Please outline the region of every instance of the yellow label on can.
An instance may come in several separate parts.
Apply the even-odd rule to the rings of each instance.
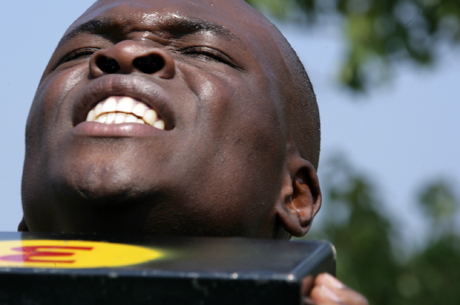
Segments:
[[[16,240],[12,241],[0,241],[0,267],[17,268],[61,268],[65,269],[94,268],[119,267],[134,265],[161,258],[164,254],[160,251],[148,248],[137,246],[122,244],[104,242],[84,241],[62,240]]]

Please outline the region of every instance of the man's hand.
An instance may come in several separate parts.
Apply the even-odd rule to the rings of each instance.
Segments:
[[[311,276],[304,279],[302,292],[304,296],[304,304],[307,305],[338,305],[336,304],[345,305],[368,305],[367,300],[362,295],[346,286],[330,274],[325,273],[317,276],[314,282]]]

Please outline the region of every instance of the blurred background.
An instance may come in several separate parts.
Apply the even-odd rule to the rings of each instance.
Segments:
[[[459,304],[458,291],[460,284],[460,188],[459,136],[460,124],[460,0],[247,0],[277,24],[293,46],[307,69],[316,91],[322,118],[322,154],[319,171],[324,197],[323,206],[307,238],[325,238],[335,243],[338,253],[338,277],[348,285],[364,294],[372,304]],[[1,65],[0,86],[5,117],[0,121],[1,156],[0,161],[0,231],[15,231],[21,217],[20,184],[24,154],[24,127],[29,107],[42,72],[64,30],[94,1],[90,0],[69,1],[55,0],[40,1],[16,0],[2,3],[0,26],[2,30],[0,54]]]

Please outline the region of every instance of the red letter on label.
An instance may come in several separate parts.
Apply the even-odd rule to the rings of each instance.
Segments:
[[[18,247],[10,249],[16,251],[23,253],[21,254],[13,255],[9,255],[1,257],[0,256],[0,260],[5,261],[13,262],[42,263],[64,263],[71,264],[75,262],[74,260],[69,260],[65,261],[61,260],[53,260],[37,259],[35,258],[50,257],[55,257],[72,256],[76,253],[72,252],[61,252],[41,251],[38,249],[61,250],[81,250],[90,251],[94,248],[90,247],[77,247],[55,246],[28,246],[26,247]]]

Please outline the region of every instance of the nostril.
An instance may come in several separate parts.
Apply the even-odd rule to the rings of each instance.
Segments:
[[[151,74],[161,70],[165,66],[165,62],[163,58],[161,56],[157,55],[150,55],[148,56],[136,58],[133,62],[133,66],[137,69],[144,73],[149,74]]]
[[[120,67],[116,60],[104,56],[100,56],[96,61],[96,64],[100,70],[101,70],[105,73],[111,74],[109,73],[115,73],[120,70]]]

